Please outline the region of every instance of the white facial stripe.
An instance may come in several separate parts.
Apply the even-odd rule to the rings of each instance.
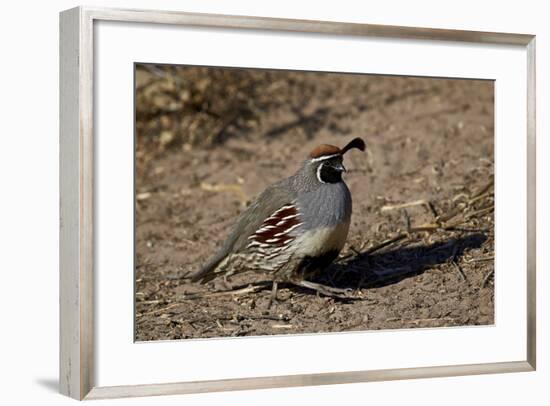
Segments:
[[[326,182],[324,182],[321,177],[321,169],[324,164],[325,163],[321,163],[318,167],[316,173],[318,181],[324,184],[328,183]]]
[[[316,158],[312,158],[311,160],[312,162],[316,162],[333,158],[342,155],[338,153],[338,154],[327,155],[318,157]]]

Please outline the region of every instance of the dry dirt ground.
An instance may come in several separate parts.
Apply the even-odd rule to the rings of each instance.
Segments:
[[[136,340],[148,340],[347,331],[357,330],[494,324],[493,82],[486,81],[181,67],[143,65],[136,68],[136,305]],[[268,309],[270,284],[250,284],[270,279],[264,275],[243,274],[229,280],[233,293],[223,293],[229,288],[217,280],[205,286],[190,282],[188,278],[217,250],[237,216],[266,186],[295,172],[312,148],[321,142],[342,146],[356,135],[366,139],[368,152],[351,151],[344,160],[349,172],[344,176],[353,196],[353,215],[348,241],[338,261],[317,279],[324,284],[349,289],[362,300],[344,300],[325,297],[308,290],[284,285],[279,289],[279,300]]]

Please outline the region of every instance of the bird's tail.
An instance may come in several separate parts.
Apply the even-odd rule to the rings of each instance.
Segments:
[[[216,271],[218,266],[223,260],[226,256],[223,250],[217,254],[210,260],[196,273],[191,277],[191,281],[194,282],[206,283],[213,279],[218,275]]]

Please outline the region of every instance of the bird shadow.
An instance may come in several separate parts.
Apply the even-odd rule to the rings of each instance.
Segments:
[[[463,255],[465,250],[479,248],[487,238],[483,233],[477,233],[458,238],[452,238],[432,244],[418,244],[384,250],[383,252],[369,253],[365,251],[354,256],[343,262],[333,264],[329,269],[313,278],[314,282],[341,289],[361,289],[382,287],[398,283],[403,280],[421,274],[430,268],[437,265],[455,261]]]
[[[372,253],[367,250],[339,262],[334,263],[322,272],[305,279],[311,282],[319,288],[328,287],[341,292],[342,294],[331,295],[328,291],[322,288],[320,292],[313,286],[305,286],[291,282],[280,283],[278,287],[286,287],[294,291],[309,295],[326,294],[344,302],[358,299],[353,296],[349,296],[350,291],[373,288],[377,288],[398,283],[405,279],[416,276],[437,265],[458,261],[467,249],[480,248],[487,239],[486,235],[482,233],[475,233],[463,237],[453,238],[431,244],[424,244],[420,242],[414,242],[409,245],[397,247],[392,249],[384,248],[378,252]],[[229,290],[216,291],[220,294],[231,294],[242,290],[251,291],[271,290],[272,280],[259,275],[259,279],[253,282],[232,284]],[[204,297],[202,293],[196,297]]]

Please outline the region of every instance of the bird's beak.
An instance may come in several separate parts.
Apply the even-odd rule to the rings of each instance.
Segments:
[[[333,167],[337,170],[341,172],[347,172],[347,171],[343,164],[337,164]]]

